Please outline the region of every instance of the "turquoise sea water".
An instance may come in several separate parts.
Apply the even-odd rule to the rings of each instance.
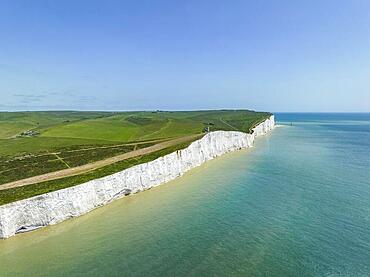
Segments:
[[[118,201],[79,218],[70,220],[61,224],[21,235],[0,242],[0,276],[370,276],[370,114],[276,114],[277,122],[286,126],[276,128],[271,134],[258,139],[255,148],[230,154],[210,162],[175,181],[157,188]]]

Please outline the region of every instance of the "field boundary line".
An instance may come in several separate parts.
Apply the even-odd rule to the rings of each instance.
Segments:
[[[57,158],[59,160],[67,166],[67,168],[71,168],[70,165],[61,158],[59,156],[57,153],[54,153],[54,154]]]

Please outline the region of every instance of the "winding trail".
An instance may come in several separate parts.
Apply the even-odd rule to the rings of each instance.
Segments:
[[[182,143],[194,140],[204,135],[202,134],[197,134],[195,135],[187,136],[164,141],[154,145],[129,152],[102,160],[80,166],[65,169],[36,176],[31,177],[7,183],[0,185],[0,190],[2,190],[34,184],[46,181],[54,180],[77,175],[85,173],[108,165],[131,158],[148,154]]]

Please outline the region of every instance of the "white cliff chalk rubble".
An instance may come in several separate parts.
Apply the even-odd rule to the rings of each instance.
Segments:
[[[274,115],[256,126],[251,134],[233,131],[217,131],[208,133],[202,138],[192,143],[186,148],[164,156],[150,162],[134,166],[117,173],[72,187],[52,192],[0,206],[0,238],[7,238],[19,233],[58,223],[70,218],[82,215],[96,208],[107,204],[117,199],[132,193],[136,193],[162,184],[181,176],[191,169],[201,165],[207,161],[229,152],[245,148],[251,147],[256,137],[267,133],[275,127]]]

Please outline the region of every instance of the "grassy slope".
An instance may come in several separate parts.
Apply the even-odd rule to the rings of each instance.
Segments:
[[[49,137],[69,137],[89,139],[93,138],[96,139],[122,141],[136,140],[154,138],[173,137],[199,133],[205,128],[204,123],[213,123],[212,130],[234,130],[230,126],[222,122],[222,120],[233,126],[238,130],[248,132],[253,122],[259,122],[266,117],[266,113],[258,113],[242,110],[239,111],[205,111],[183,112],[164,112],[154,113],[150,112],[122,113],[109,117],[82,121],[69,124],[52,126],[43,130],[42,136]],[[140,120],[133,120],[131,119],[146,119],[140,124]]]
[[[10,138],[24,131],[35,127],[35,125],[31,123],[25,122],[1,122],[0,120],[0,140],[1,138],[3,139]]]
[[[56,125],[61,124],[67,124],[70,122],[85,120],[91,118],[97,118],[111,115],[114,113],[98,112],[83,112],[63,111],[58,112],[0,112],[0,127],[4,127],[4,129],[0,131],[0,138],[8,138],[16,135],[24,131],[31,129],[39,129],[40,127],[44,127]]]
[[[96,144],[106,144],[113,143],[110,141],[100,140],[93,137],[89,139],[80,139],[72,136],[68,138],[60,137],[47,137],[45,138],[41,136],[29,138],[13,138],[26,130],[36,130],[42,133],[45,128],[59,127],[70,124],[91,119],[96,119],[111,116],[115,113],[97,112],[80,112],[64,111],[62,112],[0,112],[0,156],[15,156],[27,153],[31,153],[47,151],[61,147],[73,145]]]
[[[5,183],[11,180],[16,180],[37,175],[41,172],[46,173],[64,168],[63,162],[55,161],[53,156],[48,159],[31,157],[21,161],[11,162],[16,157],[21,157],[27,154],[38,155],[51,152],[63,152],[72,147],[84,147],[83,145],[98,147],[104,145],[112,145],[135,141],[142,141],[154,139],[169,138],[201,133],[206,126],[210,127],[211,131],[220,130],[237,130],[247,132],[254,126],[268,117],[270,113],[260,113],[244,110],[221,110],[216,111],[166,112],[122,112],[118,113],[106,112],[33,112],[0,113],[0,184]],[[32,185],[28,187],[12,189],[0,193],[0,204],[2,202],[1,198],[10,199],[23,199],[25,195],[29,196],[40,194],[40,191],[45,191],[45,186]],[[110,149],[100,151],[79,157],[73,157],[68,160],[81,164],[87,163],[94,159],[104,158],[118,154],[121,150],[117,148],[117,152]],[[41,135],[31,138],[13,138],[24,130],[36,129]],[[58,189],[64,186],[65,179],[53,181],[46,186],[48,191]],[[104,174],[108,172],[113,173],[123,169],[123,167],[111,165],[109,170],[103,170]],[[85,177],[73,177],[73,184],[81,183]],[[99,170],[100,174],[92,172],[89,176],[97,177],[103,172]],[[9,165],[23,165],[10,170]],[[127,163],[122,163],[126,166],[132,164],[132,160]],[[33,166],[36,162],[37,166]]]

